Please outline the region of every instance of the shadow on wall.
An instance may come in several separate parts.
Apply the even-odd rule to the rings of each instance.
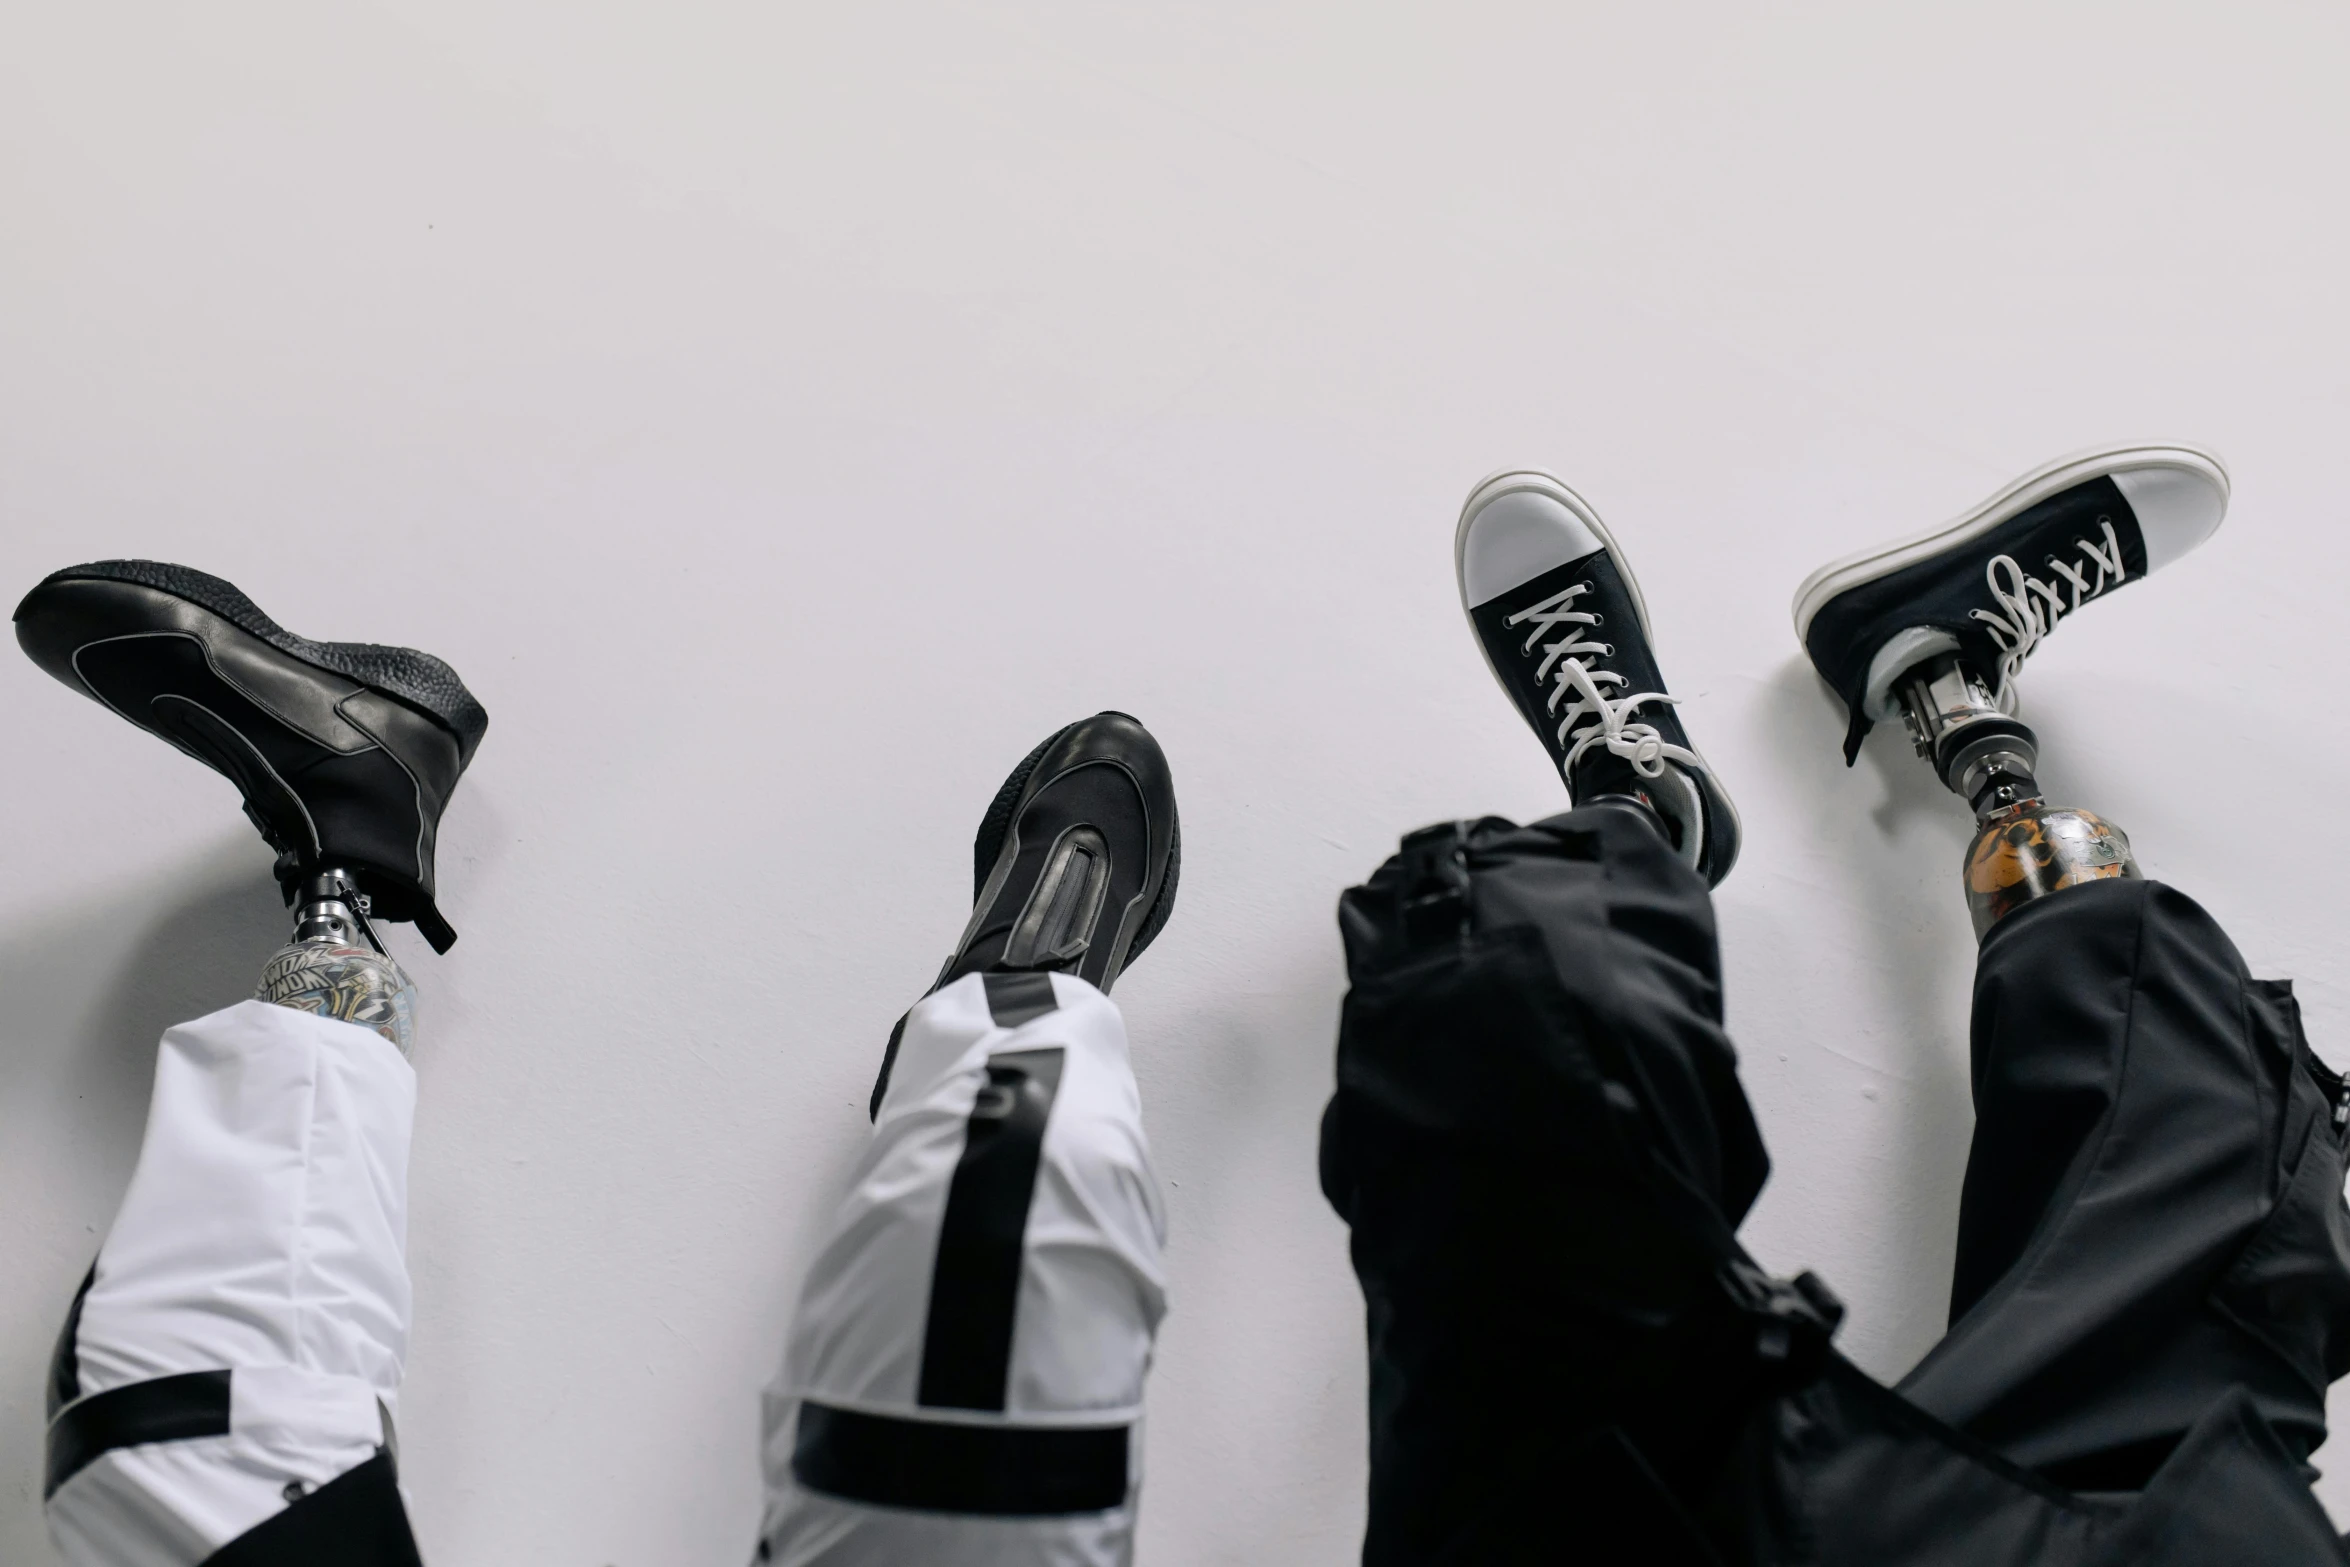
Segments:
[[[290,934],[289,917],[265,850],[240,837],[232,846],[202,859],[184,881],[174,877],[175,896],[160,897],[148,918],[130,920],[135,933],[99,1001],[87,1038],[96,1051],[112,1048],[135,1063],[139,1087],[138,1118],[142,1128],[145,1096],[152,1079],[151,1044],[171,1025],[249,997],[263,962]]]
[[[117,1154],[125,1177],[141,1136],[153,1076],[153,1046],[167,1027],[249,997],[262,964],[291,929],[265,848],[242,836],[156,882],[147,894],[132,893],[46,928],[30,942],[0,942],[0,994],[23,996],[35,987],[60,992],[49,1010],[79,1018],[57,1047],[57,1084],[71,1091],[72,1105],[50,1098],[58,1113],[72,1115],[78,1136]],[[7,1063],[0,1063],[0,1092],[15,1097]]]
[[[264,846],[243,833],[202,855],[103,897],[66,905],[41,922],[0,933],[0,1176],[12,1253],[0,1302],[0,1560],[31,1563],[48,1559],[39,1508],[44,1385],[57,1325],[128,1181],[142,1136],[158,1038],[168,1026],[246,998],[263,961],[290,929]]]

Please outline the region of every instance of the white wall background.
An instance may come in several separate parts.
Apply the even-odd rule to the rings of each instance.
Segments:
[[[2235,465],[2235,511],[2212,546],[2058,634],[2026,687],[2057,792],[2124,822],[2148,868],[2207,901],[2261,972],[2295,974],[2322,1049],[2348,1053],[2343,425],[2350,414],[2349,14],[2333,4],[1570,5],[882,0],[838,6],[506,0],[37,6],[0,6],[0,591],[93,556],[151,554],[226,574],[301,632],[421,645],[458,665],[494,720],[445,826],[442,873],[463,944],[439,961],[403,930],[425,993],[413,1245],[420,1299],[403,1434],[421,1534],[437,1567],[734,1567],[753,1538],[755,1402],[824,1210],[865,1128],[861,1107],[887,1028],[960,929],[973,825],[1004,771],[1049,728],[1107,704],[1143,715],[1176,763],[1189,854],[1174,924],[1121,988],[1172,1205],[1175,1303],[1153,1389],[1147,1564],[1348,1562],[1362,1519],[1360,1308],[1312,1163],[1341,986],[1331,901],[1425,819],[1553,810],[1560,794],[1460,624],[1447,552],[1460,496],[1497,464],[1553,464],[1614,523],[1646,579],[1667,672],[1746,813],[1747,855],[1720,897],[1734,1027],[1779,1170],[1747,1234],[1774,1266],[1818,1266],[1854,1306],[1846,1347],[1894,1376],[1938,1334],[1966,1138],[1964,813],[1886,731],[1853,773],[1786,619],[1791,588],[1821,558],[1947,516],[2043,457],[2111,437],[2210,441]],[[0,1560],[39,1562],[40,1377],[56,1322],[129,1173],[160,1025],[243,993],[285,924],[230,787],[9,656],[0,674]]]

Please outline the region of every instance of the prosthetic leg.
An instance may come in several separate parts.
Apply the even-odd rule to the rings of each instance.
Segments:
[[[2138,875],[2124,833],[2092,812],[2048,805],[2032,775],[2039,755],[2033,731],[2015,717],[2018,675],[2040,643],[2083,608],[2162,569],[2207,539],[2224,517],[2230,481],[2215,456],[2191,447],[2146,443],[2084,453],[2034,469],[1940,529],[1859,552],[1822,567],[1802,582],[1793,605],[1796,632],[1816,668],[1847,709],[1846,761],[1853,762],[1871,725],[1899,717],[1944,784],[1974,807],[1981,828],[1965,863],[1966,893],[1977,937],[2024,904],[2066,887]]]
[[[2083,607],[2176,561],[2218,527],[2228,495],[2226,473],[2207,452],[2152,444],[2087,453],[2028,473],[1946,527],[1831,563],[1798,590],[1795,623],[1817,670],[1848,706],[1848,762],[1872,724],[1900,718],[1937,775],[1977,813],[1964,886],[1978,940],[1969,1049],[1975,1125],[1959,1211],[1948,1334],[1894,1390],[1840,1365],[1781,1409],[1810,1516],[1792,1541],[1797,1559],[1825,1563],[2326,1563],[2350,1560],[2308,1486],[2307,1458],[2325,1438],[2326,1389],[2350,1368],[2350,1213],[2340,1198],[2350,1149],[2350,1089],[2308,1048],[2288,981],[2256,979],[2212,917],[2179,891],[2140,877],[2125,834],[2095,813],[2049,805],[2036,781],[2037,737],[2016,716],[2018,674],[2038,643]]]
[[[161,1044],[144,1144],[124,1202],[71,1309],[53,1361],[44,1498],[53,1539],[72,1567],[416,1567],[418,1556],[395,1473],[393,1425],[411,1310],[405,1247],[408,1159],[415,1104],[413,985],[376,939],[374,921],[411,921],[437,951],[456,939],[436,900],[434,853],[440,814],[486,729],[486,714],[446,663],[411,649],[317,642],[285,630],[230,583],[184,567],[149,561],[101,561],[55,573],[24,598],[14,619],[26,653],[60,680],[229,778],[277,859],[276,874],[296,921],[291,941],[266,962],[253,999],[168,1030]]]
[[[1966,857],[1963,882],[1975,933],[1980,940],[1998,920],[2035,898],[2089,881],[2139,876],[2126,833],[2091,811],[2048,805],[2034,776],[2039,751],[2033,730],[1998,707],[1988,682],[1959,654],[1944,654],[1906,672],[1896,683],[1904,718],[1919,754],[1931,763],[1946,786],[1973,807],[1980,827]]]
[[[413,1567],[419,1561],[396,1479],[393,1424],[411,1305],[404,1251],[407,1163],[414,1108],[413,988],[398,964],[367,940],[365,899],[343,871],[315,875],[298,902],[294,939],[266,962],[254,999],[168,1031],[162,1043],[145,1142],[125,1201],[71,1312],[53,1363],[46,1491],[52,1537],[73,1567],[286,1567],[329,1561],[360,1567]]]

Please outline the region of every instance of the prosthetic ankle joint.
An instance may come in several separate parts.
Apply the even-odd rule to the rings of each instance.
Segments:
[[[2038,758],[2036,737],[2029,727],[2002,710],[1982,676],[1956,654],[1945,654],[1912,668],[1895,683],[1908,729],[1920,756],[1930,761],[1947,787],[1970,802],[1980,820],[2040,795],[2033,776]]]
[[[292,944],[327,942],[345,946],[357,946],[362,940],[377,953],[389,956],[370,924],[371,899],[360,890],[347,872],[332,868],[303,878],[294,899],[297,915]]]

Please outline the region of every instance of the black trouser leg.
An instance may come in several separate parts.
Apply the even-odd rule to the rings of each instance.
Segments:
[[[1808,1387],[1771,1363],[1772,1325],[1738,1296],[1734,1227],[1765,1168],[1722,1030],[1711,920],[1704,890],[1635,818],[1600,808],[1524,829],[1477,823],[1448,877],[1441,836],[1420,835],[1341,907],[1353,985],[1341,1029],[1338,1090],[1324,1124],[1323,1185],[1349,1226],[1371,1330],[1372,1470],[1367,1564],[1540,1560],[1870,1563],[2336,1562],[2344,1559],[2296,1466],[2322,1434],[2322,1389],[2341,1369],[2350,1266],[2337,1081],[2309,1056],[2282,988],[2253,983],[2207,916],[2173,891],[2138,882],[2070,889],[2003,921],[1984,949],[1975,1037],[1980,1125],[1965,1196],[1954,1334],[1896,1394],[1838,1360]]]
[[[2350,1213],[2344,1210],[2343,1084],[2308,1051],[2288,985],[2251,981],[2232,944],[2204,910],[2174,889],[2143,881],[2110,881],[2065,891],[2013,914],[1992,930],[1979,961],[1972,1040],[1977,1123],[1961,1212],[1950,1333],[1901,1386],[1910,1400],[2051,1478],[2078,1489],[2139,1491],[2199,1417],[2237,1390],[2299,1461],[2323,1441],[2325,1387],[2350,1368]]]
[[[1979,961],[1972,1042],[1977,1124],[1962,1203],[1951,1332],[1894,1394],[1842,1365],[1783,1409],[1783,1452],[1800,1494],[1807,1558],[1828,1567],[1881,1562],[2165,1564],[2350,1562],[2307,1485],[2306,1456],[2324,1436],[2324,1388],[2350,1365],[2350,1211],[2344,1208],[2343,1084],[2308,1051],[2287,985],[2251,980],[2227,938],[2194,902],[2158,883],[2112,880],[2064,890],[2008,916],[1990,931]]]
[[[1340,909],[1353,986],[1343,1015],[1336,1094],[1323,1123],[1323,1188],[1352,1229],[1352,1254],[1366,1299],[1371,1359],[1370,1564],[1544,1560],[1599,1533],[1646,1540],[1646,1561],[1713,1561],[1703,1501],[1760,1403],[1752,1318],[1718,1282],[1734,1248],[1728,1238],[1768,1169],[1721,1026],[1718,958],[1707,890],[1647,823],[1605,806],[1520,829],[1498,820],[1417,835]]]

